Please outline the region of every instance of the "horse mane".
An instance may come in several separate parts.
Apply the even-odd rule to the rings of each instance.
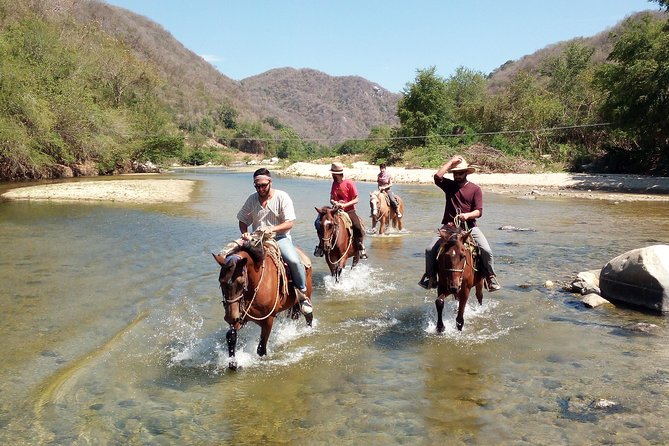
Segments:
[[[440,228],[439,233],[442,243],[452,244],[456,242],[459,235],[462,234],[463,230],[454,226],[447,225],[445,228]]]
[[[247,252],[253,261],[253,262],[258,264],[263,262],[265,255],[265,251],[262,243],[255,243],[251,240],[247,240],[241,247],[241,250]]]

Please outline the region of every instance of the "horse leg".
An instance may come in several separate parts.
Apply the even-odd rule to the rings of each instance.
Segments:
[[[483,278],[479,277],[478,281],[476,283],[476,296],[478,301],[480,305],[482,305],[483,293]]]
[[[275,317],[271,316],[266,319],[264,324],[261,327],[261,334],[259,342],[257,349],[257,354],[262,357],[266,355],[267,351],[267,343],[272,329],[274,318]]]
[[[439,333],[443,332],[445,328],[442,317],[442,314],[444,306],[444,297],[443,295],[439,295],[439,296],[435,301],[435,303],[437,311],[437,326],[436,328],[438,333]]]
[[[456,319],[456,327],[458,331],[462,331],[464,324],[464,313],[469,295],[470,291],[470,288],[466,288],[463,286],[458,294],[458,301],[459,303],[458,307],[458,311]]]
[[[234,325],[231,325],[230,328],[226,334],[226,340],[228,348],[229,359],[228,368],[231,370],[237,370],[237,364],[235,356],[235,352],[237,339],[237,331]]]

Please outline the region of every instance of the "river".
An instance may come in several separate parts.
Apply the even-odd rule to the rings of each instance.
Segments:
[[[211,254],[239,235],[235,214],[252,188],[251,174],[202,168],[166,176],[198,180],[192,202],[187,204],[131,205],[96,203],[0,202],[0,358],[0,444],[149,444],[153,445],[288,444],[388,445],[393,444],[669,444],[669,329],[665,317],[609,306],[587,310],[573,294],[544,286],[545,281],[568,282],[579,271],[601,268],[608,260],[628,250],[669,241],[669,206],[661,202],[622,202],[552,198],[528,199],[485,193],[486,206],[480,224],[492,246],[502,290],[484,296],[483,306],[470,298],[463,332],[455,330],[455,301],[445,305],[446,332],[436,334],[435,293],[416,286],[423,270],[423,252],[443,212],[443,195],[435,186],[394,185],[406,202],[405,233],[366,238],[370,258],[334,283],[322,258],[314,258],[314,327],[282,317],[276,321],[264,359],[254,354],[260,330],[253,324],[241,329],[238,358],[242,370],[229,372],[217,266]],[[313,226],[315,207],[327,204],[330,181],[278,176],[273,185],[292,195],[298,215],[293,241],[311,255],[317,240]],[[369,225],[367,197],[372,183],[357,183],[363,201],[357,208]],[[536,231],[512,232],[497,229],[506,224]],[[641,322],[656,325],[650,333],[636,330]]]

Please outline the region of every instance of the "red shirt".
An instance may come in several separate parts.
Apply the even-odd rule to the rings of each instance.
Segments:
[[[340,183],[333,181],[331,189],[331,193],[330,198],[336,201],[349,202],[358,197],[358,193],[354,182],[348,179],[345,179]],[[350,206],[344,207],[344,211],[349,211],[355,209],[355,205],[348,205]]]
[[[483,205],[482,192],[481,188],[477,185],[468,181],[462,186],[450,179],[444,178],[440,178],[435,175],[433,180],[437,186],[444,191],[446,198],[446,203],[444,213],[442,220],[442,224],[452,223],[457,213],[467,213],[477,209],[483,213]],[[476,226],[476,220],[467,220],[468,227],[472,227]]]

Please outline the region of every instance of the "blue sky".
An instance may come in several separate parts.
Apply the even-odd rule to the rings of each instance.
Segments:
[[[280,67],[312,68],[334,76],[359,75],[393,92],[398,92],[415,79],[416,70],[435,66],[439,75],[449,77],[459,65],[487,74],[508,60],[516,60],[548,45],[580,36],[591,36],[607,29],[634,12],[659,9],[657,3],[641,0],[459,0],[384,0],[153,0],[106,0],[109,4],[120,6],[147,17],[161,25],[190,50],[202,56],[229,78],[238,80]]]

